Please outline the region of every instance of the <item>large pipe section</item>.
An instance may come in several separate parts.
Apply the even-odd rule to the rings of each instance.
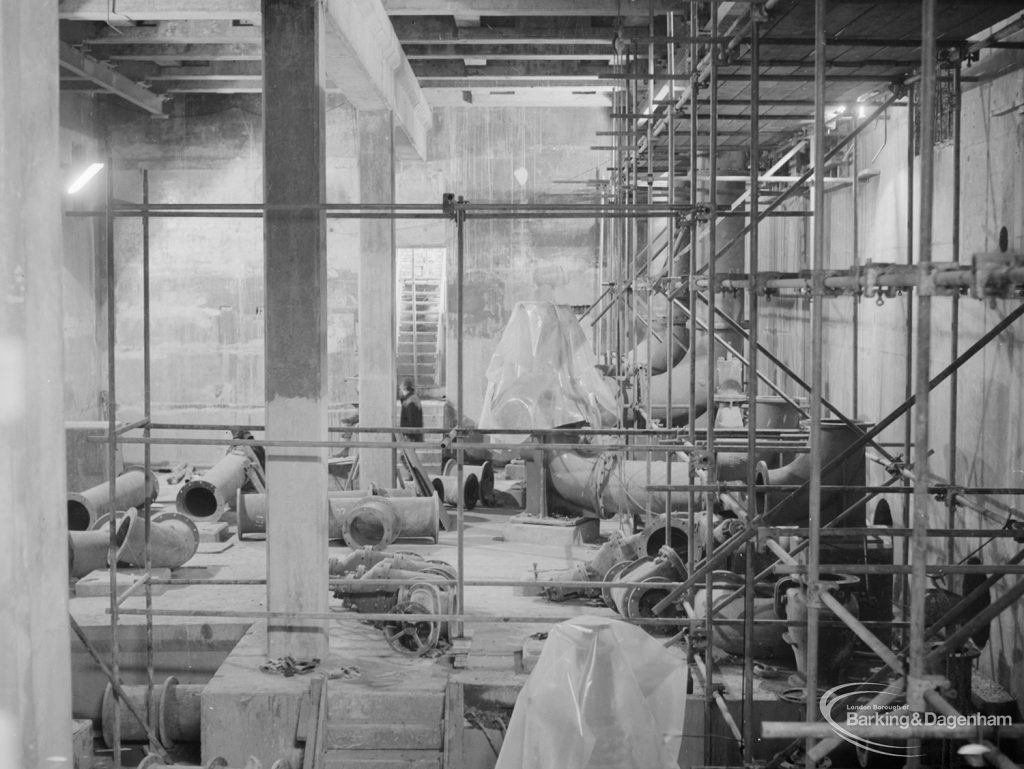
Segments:
[[[177,511],[196,520],[211,522],[218,521],[230,502],[234,501],[238,489],[245,485],[253,458],[250,450],[243,446],[234,446],[212,467],[199,478],[188,481],[179,491],[176,500]]]
[[[198,549],[199,533],[195,523],[188,517],[179,513],[168,511],[153,516],[150,522],[150,540],[149,545],[150,567],[177,569],[191,559]],[[116,533],[118,547],[117,556],[118,562],[142,568],[146,565],[145,520],[136,510],[130,510],[118,524]]]
[[[177,678],[171,676],[161,685],[155,685],[152,689],[152,699],[149,698],[149,687],[145,685],[123,686],[124,694],[139,713],[148,713],[148,720],[156,732],[161,745],[169,749],[176,743],[185,742],[198,743],[201,738],[201,695],[204,685],[198,684],[180,684]],[[124,742],[148,742],[148,736],[144,728],[130,711],[126,698],[115,698],[109,682],[103,694],[101,713],[102,732],[105,744],[109,747],[113,745],[113,726],[115,719],[115,708],[120,709],[121,723],[120,739]]]
[[[342,515],[340,524],[344,541],[353,549],[364,547],[383,548],[400,538],[429,538],[436,544],[439,534],[439,519],[441,512],[441,501],[436,497],[390,498],[370,496],[359,500]]]
[[[461,497],[463,509],[472,510],[480,499],[480,483],[478,478],[474,473],[463,473],[463,485],[459,487],[457,475],[445,475],[433,477],[432,484],[439,498],[449,505],[458,506]]]
[[[706,335],[702,335],[697,341],[694,346],[670,371],[650,377],[650,389],[646,396],[641,398],[641,402],[647,403],[650,417],[661,421],[666,424],[678,425],[687,424],[689,420],[697,418],[708,409],[708,392],[707,385],[703,378],[697,378],[694,404],[690,404],[691,356],[695,356],[698,371],[707,367],[707,346]],[[670,386],[672,395],[671,409],[668,403]]]
[[[821,420],[821,466],[828,468],[821,476],[822,487],[842,486],[851,489],[866,485],[865,458],[863,448],[830,468],[833,459],[843,454],[858,441],[862,432],[839,420]],[[789,496],[793,489],[772,491],[771,486],[794,487],[804,486],[811,478],[811,454],[804,453],[785,466],[770,470],[763,461],[758,463],[755,472],[755,483],[761,488],[756,495],[756,510],[758,515],[763,515]],[[809,490],[803,489],[771,514],[770,522],[775,525],[795,525],[808,521]],[[821,492],[821,523],[827,523],[852,502],[854,496],[852,491],[823,488]],[[846,526],[865,526],[863,505],[861,511],[847,520]]]
[[[69,531],[69,574],[72,579],[78,579],[85,576],[93,571],[106,569],[108,565],[108,559],[110,542],[109,525],[110,513],[106,513],[97,518],[93,523],[88,531]],[[115,514],[119,521],[123,519],[126,513],[120,512]]]
[[[415,496],[415,492],[409,489],[396,488],[392,489],[379,489],[375,487],[371,490],[333,491],[328,492],[329,517],[328,522],[328,539],[336,540],[344,538],[341,525],[342,518],[348,509],[358,501],[371,496],[380,496],[388,498],[407,498]],[[237,515],[236,534],[240,540],[251,534],[265,534],[267,529],[267,495],[260,493],[244,494],[241,489],[236,494],[236,511]]]
[[[480,465],[463,464],[464,479],[471,475],[476,477],[478,484],[479,500],[491,505],[494,501],[494,473],[492,464],[489,460]],[[449,459],[444,465],[441,477],[449,476],[453,478],[457,476],[457,460]]]
[[[666,494],[647,493],[647,485],[668,485],[667,463],[622,459],[618,454],[609,453],[587,456],[575,451],[563,451],[550,454],[547,465],[548,475],[552,486],[565,500],[583,509],[593,511],[604,519],[623,513],[637,515],[645,514],[649,510],[657,514],[666,512]],[[673,463],[675,478],[687,478],[688,458],[678,454]],[[672,510],[687,510],[689,502],[687,494],[673,494],[671,498]]]
[[[194,522],[187,517],[175,512],[168,511],[157,514],[150,520],[150,565],[154,568],[178,568],[192,558],[198,548],[199,532]],[[83,577],[93,571],[108,568],[109,533],[102,517],[89,532],[69,532],[69,571],[71,578],[76,579]],[[117,562],[140,568],[145,566],[145,517],[133,509],[118,517],[116,532]]]
[[[67,496],[68,531],[87,531],[102,514],[144,505],[147,501],[152,502],[157,498],[159,490],[159,482],[152,470],[147,474],[143,467],[129,467],[115,479],[116,499],[111,499],[110,482],[105,482],[80,492],[69,492]]]

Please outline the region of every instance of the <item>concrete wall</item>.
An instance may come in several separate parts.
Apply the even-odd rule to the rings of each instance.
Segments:
[[[439,202],[443,193],[448,191],[473,203],[541,203],[555,201],[593,202],[593,188],[583,184],[604,172],[605,157],[589,148],[597,130],[607,130],[610,120],[603,109],[488,108],[435,108],[427,163],[406,162],[399,165],[398,202]],[[464,331],[464,372],[465,416],[478,420],[486,385],[485,371],[512,309],[517,301],[550,301],[563,304],[590,304],[598,294],[598,228],[593,219],[538,219],[470,218],[465,225]],[[398,222],[397,246],[448,246],[447,398],[456,401],[455,269],[456,247],[452,222],[412,222]]]
[[[263,423],[262,223],[256,218],[153,218],[150,222],[152,413],[155,420],[208,424]],[[447,190],[479,202],[539,202],[588,188],[556,181],[593,179],[601,158],[586,146],[608,119],[600,110],[571,110],[450,108],[436,110],[427,160],[402,160],[396,185],[399,202],[439,205]],[[141,171],[147,168],[151,203],[246,203],[260,200],[262,124],[258,97],[177,99],[170,119],[158,120],[117,109],[106,116],[116,166],[116,197],[141,202]],[[477,418],[485,386],[484,371],[515,301],[541,299],[586,305],[597,293],[597,231],[593,220],[471,220],[466,229],[465,386],[469,417]],[[358,220],[334,218],[328,220],[329,347],[332,424],[339,424],[357,400]],[[139,219],[116,220],[117,393],[119,417],[129,421],[143,414],[142,231]],[[327,109],[328,202],[360,202],[355,113],[344,101],[334,101]],[[400,220],[395,224],[398,247],[447,246],[449,255],[448,396],[454,399],[454,227],[445,220]],[[154,461],[214,462],[221,452],[217,448],[159,448],[154,450]],[[227,437],[226,431],[202,435]]]
[[[150,315],[152,416],[155,420],[203,424],[263,424],[263,234],[259,217],[152,217],[149,223],[151,307]],[[119,113],[110,120],[110,140],[118,167],[115,196],[128,201],[142,201],[142,170],[148,171],[150,203],[254,203],[262,199],[262,122],[259,97],[242,96],[234,98],[179,98],[168,120]],[[335,423],[356,398],[356,287],[358,276],[358,222],[333,218],[328,223],[329,331],[329,382]],[[116,222],[117,365],[119,417],[129,421],[143,414],[143,241],[141,220],[123,218]],[[340,100],[328,105],[328,201],[351,202],[358,196],[353,110]],[[221,452],[215,448],[156,448],[154,462],[187,459],[198,464],[215,461]],[[200,437],[228,436],[221,430]],[[187,434],[164,431],[161,436]]]
[[[1024,79],[1019,71],[979,85],[964,94],[961,226],[961,261],[969,263],[973,254],[996,251],[1000,227],[1008,228],[1010,253],[1024,251],[1024,117],[1012,106],[1024,103]],[[1020,486],[1024,480],[1024,364],[1021,359],[1023,327],[1017,323],[960,370],[956,422],[956,484],[979,486]],[[859,380],[853,378],[853,298],[841,297],[825,301],[825,395],[853,416],[853,386],[858,386],[856,416],[869,422],[881,419],[905,399],[907,350],[905,327],[910,304],[905,296],[886,299],[881,307],[872,299],[859,300]],[[907,109],[894,108],[858,141],[860,167],[878,169],[878,176],[861,184],[859,253],[861,262],[906,262],[907,152]],[[809,304],[803,299],[774,300],[764,306],[762,339],[805,378],[810,376]],[[1016,606],[992,624],[992,639],[981,659],[981,667],[1024,700],[1024,642],[1020,637],[1024,608]],[[936,147],[936,169],[933,259],[947,262],[952,256],[952,145]],[[828,221],[827,267],[846,268],[853,263],[852,189],[827,193]],[[762,228],[762,264],[765,268],[794,269],[805,266],[804,225],[785,220]],[[965,297],[960,301],[959,348],[961,352],[1018,305],[1020,300],[981,300]],[[950,388],[947,382],[932,393],[930,430],[931,472],[946,479],[950,455]],[[933,299],[931,373],[936,374],[951,361],[951,299]],[[1020,497],[996,497],[989,516],[961,510],[956,524],[963,527],[1000,527],[1006,519],[1003,504],[1020,510]],[[1003,540],[1006,544],[987,544],[979,551],[984,563],[1001,563],[1020,546]],[[905,422],[899,420],[880,437],[897,444],[893,453],[901,453]],[[958,541],[955,556],[959,560],[985,543],[969,539]],[[946,526],[944,506],[932,503],[933,526]],[[945,560],[944,542],[933,539],[933,563]],[[869,463],[869,484],[885,480],[883,470]],[[903,497],[890,497],[895,515],[903,515]],[[919,159],[914,166],[915,182],[919,181]],[[786,390],[797,395],[800,391],[790,383]],[[947,586],[959,590],[959,578]],[[915,225],[915,261],[918,236]]]

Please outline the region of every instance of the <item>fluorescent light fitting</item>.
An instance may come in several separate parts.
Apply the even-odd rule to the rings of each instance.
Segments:
[[[98,172],[104,168],[104,164],[97,162],[89,165],[71,184],[67,189],[67,194],[74,194],[83,188]]]

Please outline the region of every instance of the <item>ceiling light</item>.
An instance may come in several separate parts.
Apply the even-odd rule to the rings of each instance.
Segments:
[[[74,194],[83,188],[98,172],[104,168],[104,164],[97,162],[89,165],[70,185],[67,189],[67,194]]]

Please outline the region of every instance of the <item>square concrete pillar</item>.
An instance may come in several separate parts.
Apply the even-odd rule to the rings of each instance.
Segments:
[[[52,7],[45,13],[34,0],[4,0],[0,5],[0,235],[0,467],[4,529],[0,542],[0,646],[4,656],[0,673],[0,767],[70,767],[73,761],[64,447],[61,204],[62,180],[59,167],[58,23]]]
[[[359,416],[361,424],[378,427],[394,427],[397,395],[396,368],[396,278],[394,236],[394,219],[388,218],[360,219],[359,322]],[[358,112],[360,203],[394,203],[394,131],[392,113],[388,111]],[[360,459],[359,474],[361,488],[369,488],[371,483],[387,488],[393,486],[395,453],[392,449],[364,449],[359,450]],[[363,433],[362,440],[383,440],[390,436]]]
[[[266,436],[269,440],[322,441],[327,440],[327,343],[325,187],[325,132],[323,51],[323,10],[319,0],[263,0],[264,82],[264,198],[268,208],[264,221],[265,273]],[[272,447],[267,448],[268,524],[268,609],[273,612],[327,613],[327,477],[325,448]],[[271,619],[268,628],[269,657],[325,658],[328,642],[326,620]]]

